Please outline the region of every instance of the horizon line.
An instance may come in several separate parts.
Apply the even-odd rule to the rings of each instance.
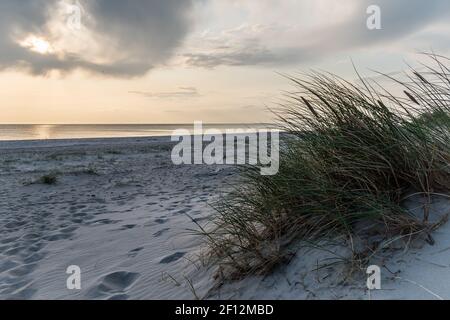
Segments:
[[[195,122],[187,122],[185,123],[0,123],[0,125],[193,125]],[[248,125],[248,124],[252,125],[265,124],[275,124],[268,122],[203,122],[203,124],[210,125],[235,125],[244,124]]]

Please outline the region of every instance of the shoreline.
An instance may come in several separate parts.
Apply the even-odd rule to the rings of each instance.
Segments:
[[[149,143],[176,143],[176,141],[171,141],[171,135],[157,135],[155,136],[109,137],[80,138],[60,139],[45,139],[23,140],[0,140],[0,150],[5,149],[31,148],[36,147],[59,147],[82,146],[86,146],[98,144],[104,145],[108,144],[115,145],[120,145],[126,143],[134,143],[138,144]],[[235,135],[243,135],[246,133],[238,132]],[[280,137],[285,133],[280,132]],[[190,136],[196,136],[198,135],[192,134]]]
[[[70,147],[82,146],[101,145],[115,145],[120,146],[121,144],[130,143],[140,144],[147,143],[170,143],[170,136],[144,136],[142,137],[116,137],[94,138],[57,139],[46,139],[24,140],[0,140],[0,150],[5,149],[15,149],[38,148],[47,148]]]
[[[194,122],[190,124],[166,124],[156,125],[152,124],[132,125],[125,124],[101,125],[23,125],[19,126],[15,125],[0,125],[0,142],[10,141],[14,142],[23,141],[71,140],[88,139],[108,139],[137,138],[170,137],[172,133],[178,130],[183,130],[195,135],[196,126],[199,125],[206,130],[213,129],[217,129],[222,131],[229,130],[241,131],[244,132],[248,130],[254,131],[275,129],[275,124],[269,124],[248,123],[236,124],[211,124],[198,122]],[[16,129],[20,127],[23,129]]]

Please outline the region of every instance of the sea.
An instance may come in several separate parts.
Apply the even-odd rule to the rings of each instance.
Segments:
[[[170,136],[176,129],[185,129],[192,133],[194,128],[193,122],[190,124],[18,124],[0,124],[0,141],[41,140],[68,139],[104,138],[137,137]],[[227,129],[239,130],[261,130],[268,129],[272,126],[268,124],[243,123],[239,124],[222,124],[203,124],[203,130],[212,129],[217,129],[223,131]]]

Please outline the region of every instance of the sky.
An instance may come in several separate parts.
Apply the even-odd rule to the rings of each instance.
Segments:
[[[421,59],[420,52],[429,51],[450,56],[450,0],[438,0],[220,0],[0,0],[0,123],[70,124],[75,123],[191,123],[195,121],[214,123],[247,123],[270,122],[273,116],[268,110],[279,102],[284,91],[293,89],[283,74],[295,75],[312,70],[327,70],[351,80],[356,78],[352,65],[352,60],[364,76],[373,76],[372,70],[394,73],[404,70],[407,64],[414,64]]]

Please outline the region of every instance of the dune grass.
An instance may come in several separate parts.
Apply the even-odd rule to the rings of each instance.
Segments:
[[[39,178],[38,182],[42,184],[51,185],[52,185],[56,184],[58,180],[57,175],[56,173],[52,173],[44,175],[43,176]]]
[[[280,172],[273,176],[262,176],[256,166],[242,167],[242,183],[214,206],[217,212],[212,227],[200,229],[208,241],[212,261],[219,266],[220,274],[227,279],[239,278],[252,274],[266,273],[290,257],[293,244],[314,242],[339,236],[347,238],[349,247],[356,237],[368,245],[354,255],[369,257],[388,239],[417,236],[432,241],[430,233],[440,223],[430,223],[426,207],[422,217],[415,216],[402,205],[403,200],[411,194],[420,194],[428,199],[434,194],[448,194],[450,186],[450,72],[447,59],[434,55],[428,55],[432,62],[421,71],[411,70],[409,80],[401,82],[387,76],[394,83],[403,87],[403,96],[395,96],[375,83],[359,78],[358,83],[351,83],[335,75],[324,73],[313,73],[300,78],[288,77],[296,88],[276,112],[280,128],[286,132],[280,151]]]

